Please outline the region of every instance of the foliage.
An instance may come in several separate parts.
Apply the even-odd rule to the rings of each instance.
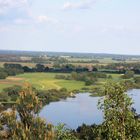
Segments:
[[[4,66],[5,71],[6,71],[9,76],[12,76],[23,73],[24,72],[23,68],[21,64],[11,64],[5,63]]]
[[[115,139],[124,140],[137,140],[139,137],[140,139],[139,131],[140,133],[140,125],[139,121],[135,119],[135,114],[131,111],[132,109],[131,104],[132,106],[132,102],[131,97],[130,99],[126,93],[125,95],[126,90],[125,86],[121,84],[115,83],[108,83],[105,87],[105,97],[104,97],[102,102],[99,102],[100,108],[101,109],[103,110],[104,114],[104,122],[102,126],[102,131],[106,134],[104,138],[104,139],[109,140],[117,140]]]
[[[37,91],[36,94],[38,98],[42,101],[43,105],[48,104],[51,102],[55,101],[59,101],[61,99],[65,99],[70,96],[70,93],[64,88],[63,88],[59,90],[53,89],[44,91],[46,90],[42,91],[44,90],[41,90]]]
[[[85,85],[88,86],[92,85],[94,82],[92,81],[87,79],[85,82]]]
[[[140,76],[136,76],[138,77],[134,77],[134,81],[136,84],[140,84]]]
[[[10,98],[7,93],[3,92],[1,92],[0,95],[0,102],[8,102],[9,98]]]
[[[129,71],[131,70],[127,71],[126,71],[124,75],[121,76],[121,78],[125,79],[129,79],[134,77],[134,71]]]
[[[0,114],[0,121],[3,126],[0,132],[1,133],[0,137],[2,138],[0,139],[17,140],[36,140],[34,139],[41,140],[53,140],[54,136],[53,127],[51,124],[47,124],[46,126],[46,122],[37,116],[36,114],[39,110],[40,109],[42,104],[41,103],[33,91],[31,87],[27,87],[27,88],[22,90],[22,92],[20,92],[20,96],[15,107],[13,109],[5,111]],[[17,118],[17,114],[18,116],[20,118]]]
[[[15,76],[15,75],[23,73],[24,71],[21,65],[19,64],[11,64],[5,63],[4,66],[4,68],[0,68],[0,79],[5,79],[9,76]]]
[[[5,79],[9,76],[8,75],[7,73],[3,71],[4,72],[0,71],[0,79]]]
[[[76,133],[77,137],[81,140],[100,140],[100,135],[99,137],[100,132],[101,128],[100,130],[101,125],[98,125],[94,124],[90,126],[85,124],[81,125],[83,126],[79,126],[76,130]]]
[[[109,79],[112,79],[112,76],[110,75],[109,74],[107,78]]]
[[[19,96],[19,92],[21,91],[22,87],[20,86],[12,86],[14,87],[9,87],[4,89],[3,92],[8,95],[8,96],[12,101],[16,101]]]
[[[44,72],[45,68],[45,66],[41,64],[36,64],[35,68],[37,72]]]
[[[66,128],[64,124],[58,124],[60,125],[56,126],[55,133],[56,131],[56,140],[77,140],[79,139],[75,137],[77,136],[75,136],[72,130]]]
[[[126,89],[129,90],[134,88],[135,87],[135,83],[131,80],[127,80],[123,81],[120,83],[124,84]]]
[[[94,73],[90,72],[92,73],[86,72],[82,72],[78,73],[76,72],[72,72],[71,75],[66,75],[68,76],[62,75],[56,75],[55,78],[58,79],[72,80],[81,81],[85,82],[85,85],[88,86],[93,85],[97,80],[97,78],[107,78],[106,74],[103,73],[93,72]]]

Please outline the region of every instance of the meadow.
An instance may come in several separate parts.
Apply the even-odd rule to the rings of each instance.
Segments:
[[[100,86],[105,83],[107,79],[101,78],[98,81],[95,85],[89,86],[85,86],[85,82],[81,81],[69,80],[60,79],[56,79],[55,76],[60,74],[61,75],[67,75],[69,74],[59,73],[45,73],[38,72],[34,73],[28,73],[20,74],[16,76],[10,76],[6,79],[2,80],[0,80],[0,92],[5,88],[14,86],[15,85],[24,86],[24,84],[28,83],[32,85],[34,87],[39,90],[43,90],[56,89],[66,88],[68,91],[79,90],[86,88],[87,89],[91,89],[96,87],[100,85]],[[117,81],[120,80],[120,75],[118,74],[112,74],[111,73],[112,79]]]
[[[75,90],[79,90],[86,87],[90,88],[92,86],[85,86],[85,83],[81,81],[70,80],[56,79],[55,78],[56,73],[39,73],[35,72],[37,73],[26,73],[15,76],[11,76],[4,80],[0,80],[0,90],[1,92],[4,88],[13,86],[14,85],[19,85],[24,86],[25,83],[29,83],[34,87],[40,90],[59,89],[64,88],[65,88],[69,91]],[[57,74],[65,75],[67,74],[58,73]]]

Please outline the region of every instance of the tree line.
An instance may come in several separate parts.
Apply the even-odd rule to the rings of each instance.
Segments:
[[[99,67],[101,69],[105,72],[113,73],[124,74],[126,71],[131,70],[129,71],[134,71],[135,74],[140,74],[140,63],[139,62],[129,63],[124,62],[122,63],[112,63],[105,66],[103,66],[103,65]]]
[[[52,67],[51,68],[42,64],[36,64],[35,67],[22,66],[21,64],[17,64],[5,63],[3,66],[3,68],[0,68],[0,79],[4,79],[9,76],[14,76],[18,74],[21,74],[25,72],[53,72],[60,73],[58,72],[65,73],[69,73],[74,71],[77,72],[86,72],[90,70],[86,67],[76,67],[70,64],[59,66],[61,65],[57,66],[59,65],[55,65]],[[97,71],[97,69],[95,68],[93,68],[92,71]]]

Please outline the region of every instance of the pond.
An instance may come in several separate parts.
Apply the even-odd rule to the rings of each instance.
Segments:
[[[99,124],[103,121],[103,113],[97,108],[99,97],[92,97],[88,96],[91,94],[87,93],[76,94],[76,98],[67,98],[66,100],[62,100],[58,102],[54,102],[47,105],[42,109],[40,113],[40,117],[45,118],[47,122],[51,123],[55,125],[59,124],[60,123],[65,123],[68,128],[76,129],[76,128],[84,123],[89,125],[94,123]],[[133,107],[136,109],[137,113],[140,113],[140,90],[136,89],[129,91],[128,93],[132,98],[134,102]]]

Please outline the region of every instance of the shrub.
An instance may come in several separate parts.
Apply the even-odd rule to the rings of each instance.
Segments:
[[[9,75],[5,72],[0,72],[0,79],[6,79],[8,76]]]

